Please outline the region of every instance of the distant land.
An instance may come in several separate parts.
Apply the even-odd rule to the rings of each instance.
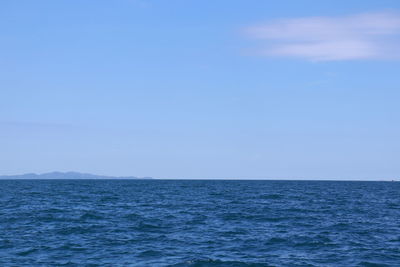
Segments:
[[[38,174],[34,173],[30,173],[18,175],[0,175],[0,179],[154,179],[151,177],[145,177],[123,176],[107,176],[90,174],[86,173],[72,172],[50,172],[48,173]]]

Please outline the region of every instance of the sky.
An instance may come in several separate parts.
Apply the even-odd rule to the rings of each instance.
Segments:
[[[400,177],[400,1],[396,0],[285,0],[277,1],[255,0],[250,1],[138,0],[1,0],[0,6],[0,174],[10,175],[30,172],[75,171],[109,175],[150,176],[160,178],[317,179],[392,179]]]

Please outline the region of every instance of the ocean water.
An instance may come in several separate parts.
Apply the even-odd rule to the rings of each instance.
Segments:
[[[265,181],[114,180],[1,180],[0,188],[0,266],[400,266],[400,183],[392,182]]]

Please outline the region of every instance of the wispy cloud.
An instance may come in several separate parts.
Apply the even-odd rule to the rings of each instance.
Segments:
[[[74,126],[69,124],[58,123],[52,122],[43,122],[11,121],[1,121],[0,119],[0,129],[3,131],[27,131],[29,132],[39,130],[44,130],[48,131],[53,130],[69,130],[74,129]]]
[[[250,27],[246,29],[246,33],[253,38],[265,40],[265,45],[260,53],[267,56],[282,56],[303,58],[314,61],[350,60],[365,59],[400,59],[400,13],[392,12],[381,12],[379,13],[370,13],[339,17],[312,17],[285,19],[277,20],[256,26]]]

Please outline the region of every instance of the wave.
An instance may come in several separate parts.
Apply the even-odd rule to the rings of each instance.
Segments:
[[[168,265],[171,267],[211,267],[215,266],[222,267],[271,267],[274,265],[270,265],[263,263],[255,263],[251,262],[235,261],[225,261],[217,259],[193,259],[195,260],[190,260],[185,262],[179,263],[172,265]]]

